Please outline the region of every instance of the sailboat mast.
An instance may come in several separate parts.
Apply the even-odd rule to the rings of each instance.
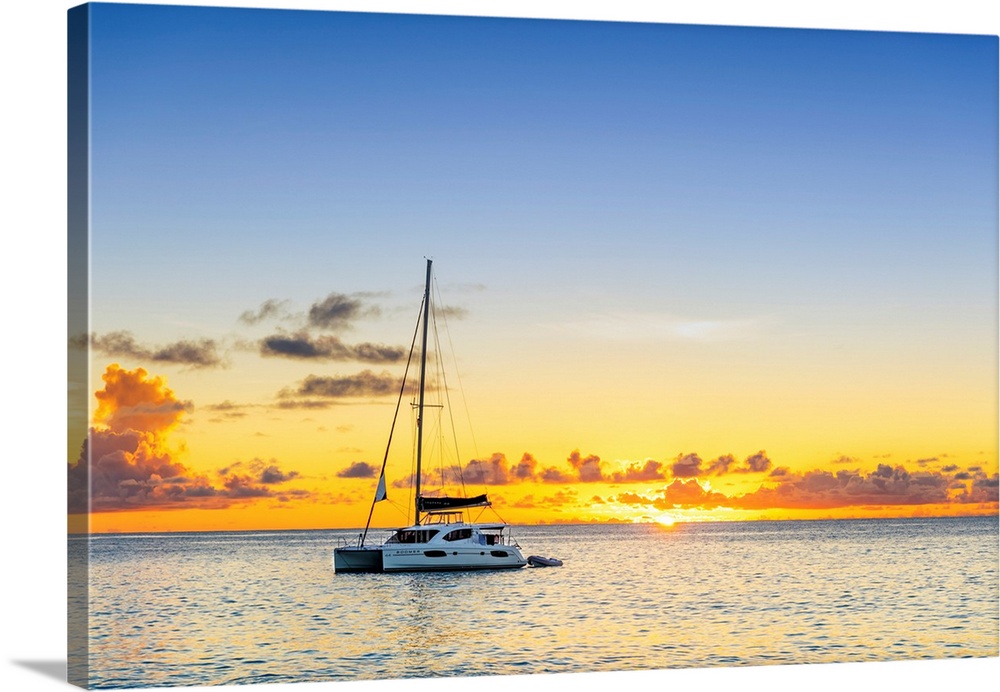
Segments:
[[[423,308],[423,320],[421,358],[417,423],[417,430],[418,434],[417,445],[415,491],[415,526],[420,524],[420,493],[422,446],[425,388],[429,312],[432,259],[427,259],[425,290]]]

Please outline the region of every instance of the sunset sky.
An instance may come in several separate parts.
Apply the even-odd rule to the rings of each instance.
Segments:
[[[661,521],[979,514],[998,512],[997,397],[997,38],[988,37],[167,7],[94,5],[91,30],[91,334],[70,334],[70,348],[90,348],[90,461],[93,472],[92,532],[357,527],[367,518],[421,297],[425,257],[432,257],[464,398],[474,436],[459,428],[460,463],[485,471],[494,508],[508,522]],[[405,524],[411,440],[407,412],[388,472],[390,502],[377,506],[377,526]],[[70,514],[87,508],[80,439],[69,439]]]

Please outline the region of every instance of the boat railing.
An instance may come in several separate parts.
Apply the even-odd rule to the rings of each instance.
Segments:
[[[355,537],[350,538],[342,536],[338,537],[337,540],[338,547],[362,547],[362,540],[363,534],[360,533]]]

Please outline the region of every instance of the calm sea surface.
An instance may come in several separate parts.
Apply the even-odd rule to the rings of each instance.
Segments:
[[[354,531],[102,535],[91,538],[90,609],[91,684],[96,687],[198,685],[559,672],[985,656],[998,656],[998,518],[979,518],[691,524],[667,529],[652,525],[519,527],[514,532],[525,553],[563,558],[564,567],[493,572],[347,575],[332,572],[332,549]],[[73,538],[70,550],[86,550],[87,540]]]

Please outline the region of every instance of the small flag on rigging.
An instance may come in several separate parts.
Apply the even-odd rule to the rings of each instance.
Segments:
[[[377,502],[387,499],[386,485],[385,483],[384,468],[380,476],[374,501]]]

